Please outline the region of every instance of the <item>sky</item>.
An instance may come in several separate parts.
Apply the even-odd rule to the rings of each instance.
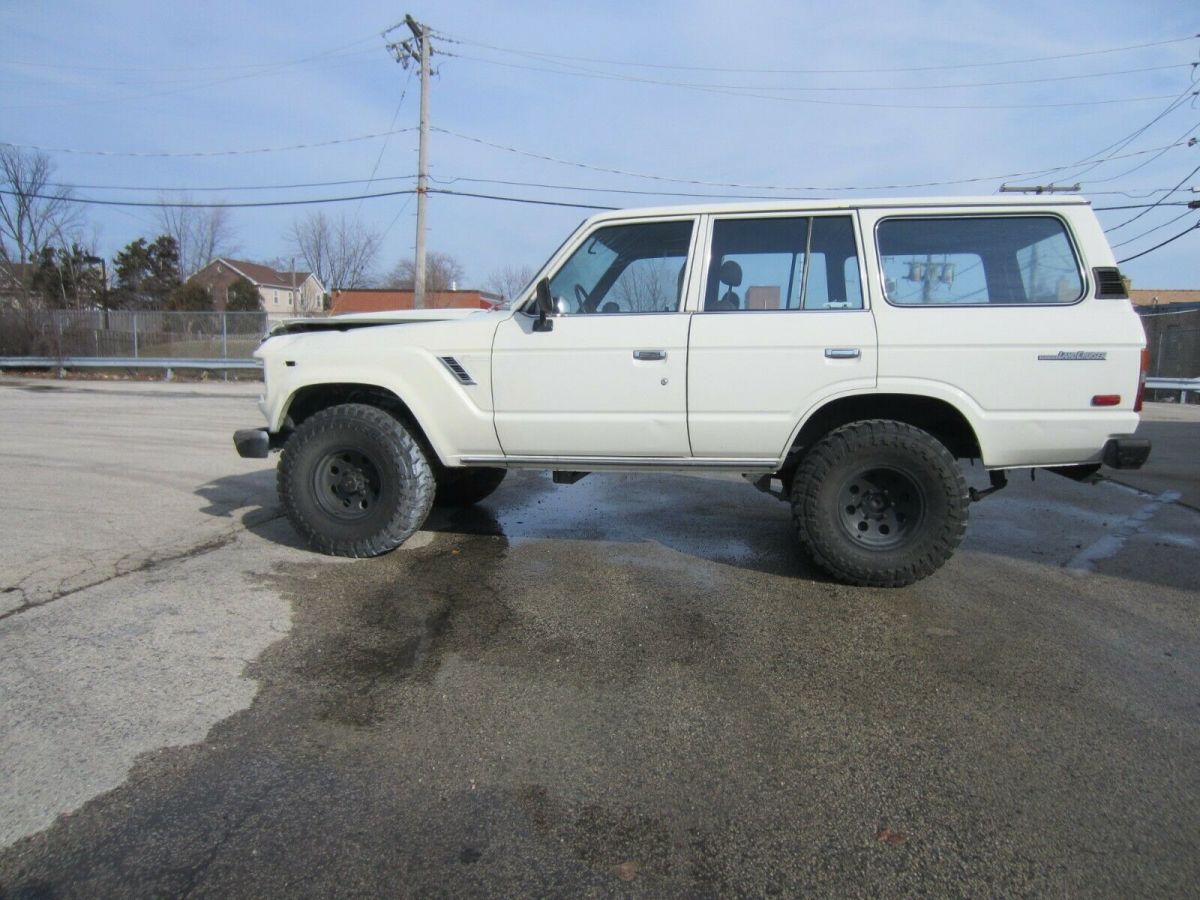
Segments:
[[[221,202],[293,200],[412,190],[417,161],[418,78],[393,60],[382,32],[409,13],[434,30],[430,157],[431,187],[501,197],[612,207],[658,206],[730,198],[991,195],[1003,184],[1081,184],[1096,207],[1137,206],[1098,213],[1119,259],[1142,252],[1200,222],[1200,211],[1177,205],[1200,197],[1200,144],[1186,145],[1199,130],[1200,8],[1190,2],[924,2],[918,3],[708,2],[500,3],[417,0],[409,4],[306,2],[8,2],[0,4],[0,141],[46,149],[78,197],[149,201],[181,196]],[[483,287],[502,266],[539,266],[590,210],[435,193],[429,200],[428,247],[454,256],[467,271],[461,287]],[[379,272],[414,254],[415,201],[401,195],[339,203],[230,211],[240,257],[259,261],[290,257],[290,223],[313,210],[354,217],[383,234]],[[1139,288],[1200,288],[1200,228],[1121,267]],[[92,206],[85,210],[97,251],[109,258],[130,240],[160,232],[153,209]],[[336,181],[355,183],[299,188],[283,186]]]

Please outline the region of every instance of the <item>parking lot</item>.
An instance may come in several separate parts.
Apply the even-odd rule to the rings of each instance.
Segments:
[[[6,466],[0,581],[0,896],[586,895],[1186,895],[1200,880],[1200,409],[1154,404],[1142,428],[1156,443],[1148,469],[1091,487],[1043,473],[973,505],[966,543],[942,571],[908,589],[871,591],[833,584],[796,552],[787,506],[734,478],[598,475],[561,487],[541,473],[515,473],[477,509],[437,514],[400,552],[365,562],[328,559],[301,548],[276,503],[272,460],[238,459],[229,435],[258,421],[256,384],[35,381],[0,378],[0,457]]]

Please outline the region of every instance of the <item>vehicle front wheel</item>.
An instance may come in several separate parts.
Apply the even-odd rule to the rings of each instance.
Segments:
[[[456,468],[439,467],[437,474],[437,484],[434,505],[440,507],[466,507],[479,502],[492,494],[499,486],[507,474],[507,470],[502,468]]]
[[[870,420],[851,423],[831,432],[808,451],[794,478],[791,493],[793,517],[802,546],[820,567],[843,582],[864,586],[895,587],[907,585],[931,574],[947,561],[962,539],[967,523],[968,487],[954,458],[942,443],[926,432],[908,424],[889,420]]]
[[[395,549],[423,524],[432,506],[435,486],[433,472],[421,447],[404,425],[384,410],[361,404],[344,404],[324,409],[304,421],[286,442],[278,472],[278,492],[292,526],[317,550],[333,555],[356,557],[377,556]]]

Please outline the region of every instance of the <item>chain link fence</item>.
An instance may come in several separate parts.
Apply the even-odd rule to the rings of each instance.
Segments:
[[[1200,309],[1180,311],[1145,312],[1141,314],[1151,358],[1149,373],[1150,377],[1173,378],[1200,378]]]
[[[232,360],[249,359],[269,327],[266,314],[259,312],[212,312],[70,310],[44,311],[0,310],[0,357],[96,358],[193,359],[213,359]]]

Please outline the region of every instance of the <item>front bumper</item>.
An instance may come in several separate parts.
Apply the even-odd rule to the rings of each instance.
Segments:
[[[269,453],[271,441],[267,428],[253,428],[235,431],[233,440],[238,453],[242,458],[266,458]]]
[[[1103,449],[1102,460],[1104,464],[1112,468],[1121,469],[1136,469],[1141,467],[1148,459],[1151,449],[1151,442],[1146,439],[1139,439],[1131,437],[1121,437],[1108,440]]]

